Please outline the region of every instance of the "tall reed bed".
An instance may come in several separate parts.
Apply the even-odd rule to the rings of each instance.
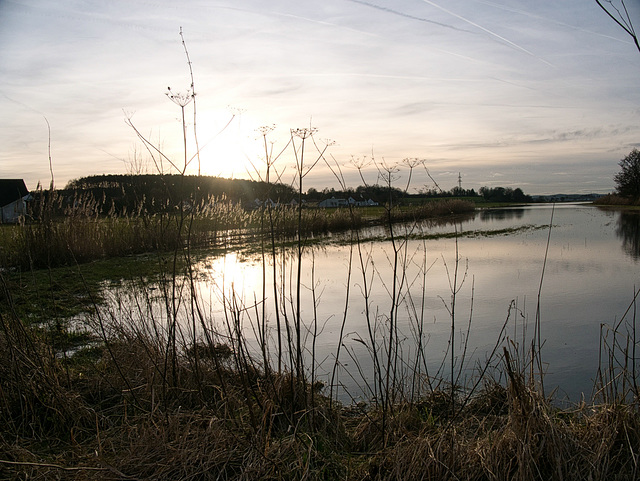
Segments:
[[[169,251],[185,246],[184,222],[189,221],[189,242],[194,246],[208,246],[218,244],[220,235],[240,238],[253,224],[253,213],[244,209],[236,203],[226,199],[206,199],[192,204],[190,198],[177,205],[167,205],[163,212],[150,214],[143,211],[142,204],[135,212],[117,211],[113,208],[104,215],[102,205],[91,195],[80,192],[72,198],[64,198],[55,191],[48,191],[39,195],[29,218],[19,226],[4,226],[0,231],[3,243],[0,252],[0,265],[5,267],[38,268],[81,263],[97,259],[157,251]]]
[[[446,217],[449,218],[455,215],[461,215],[470,213],[475,210],[475,206],[474,202],[457,199],[442,199],[444,200],[432,201],[410,208],[398,208],[390,210],[390,214],[392,222],[407,222]]]
[[[39,194],[39,200],[32,207],[31,215],[21,225],[3,225],[0,229],[0,266],[7,268],[40,268],[88,262],[93,260],[152,252],[168,252],[184,246],[185,241],[181,229],[179,210],[181,206],[166,205],[164,211],[151,214],[144,211],[142,204],[133,212],[110,210],[105,214],[102,204],[88,193],[79,192],[72,198],[65,198],[54,191]],[[295,238],[299,229],[307,237],[342,232],[373,225],[387,225],[386,214],[369,213],[369,208],[347,208],[329,209],[307,208],[298,209],[294,206],[264,207],[252,210],[223,197],[218,199],[210,198],[194,203],[192,198],[184,201],[182,222],[188,222],[190,247],[218,247],[231,244],[240,245],[259,242],[260,235]],[[423,206],[394,208],[391,215],[394,223],[443,218],[472,212],[474,208],[471,202],[445,200],[440,202],[431,202]],[[262,223],[266,211],[270,218],[267,231]]]

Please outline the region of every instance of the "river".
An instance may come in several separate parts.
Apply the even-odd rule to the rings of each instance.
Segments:
[[[460,385],[473,385],[484,365],[501,366],[504,346],[523,367],[531,360],[531,345],[539,349],[545,390],[560,401],[591,400],[601,357],[602,334],[609,335],[616,324],[619,333],[633,333],[633,298],[640,285],[640,215],[636,212],[607,211],[590,205],[560,204],[485,210],[454,223],[395,226],[393,232],[379,227],[360,232],[357,240],[344,233],[303,249],[299,295],[297,249],[280,249],[276,259],[234,252],[206,258],[196,266],[199,274],[196,291],[210,330],[225,339],[233,337],[236,325],[258,357],[261,332],[267,333],[271,362],[276,365],[279,341],[283,343],[283,364],[288,364],[286,323],[288,319],[292,349],[297,346],[295,333],[298,305],[305,370],[328,385],[333,378],[332,394],[342,401],[370,400],[378,394],[376,356],[383,365],[388,357],[390,338],[394,363],[392,380],[405,392],[414,392],[416,382],[423,388],[434,378],[449,382],[452,374]],[[504,369],[486,371],[497,377]],[[533,368],[539,380],[537,362]]]

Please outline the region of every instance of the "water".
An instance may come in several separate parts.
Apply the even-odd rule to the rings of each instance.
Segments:
[[[601,326],[617,324],[627,310],[640,283],[640,214],[600,210],[590,205],[542,205],[480,212],[468,219],[452,225],[425,225],[407,232],[398,226],[395,234],[412,234],[405,244],[402,235],[394,242],[379,237],[390,234],[380,227],[361,234],[372,239],[356,245],[343,242],[332,242],[306,250],[302,260],[300,302],[306,360],[315,357],[315,372],[322,381],[329,383],[341,342],[334,392],[343,401],[371,398],[374,394],[371,345],[377,345],[383,358],[386,353],[390,318],[397,322],[399,377],[415,380],[416,367],[422,380],[427,373],[450,379],[452,344],[455,376],[468,383],[500,341],[497,353],[502,354],[502,345],[517,346],[523,355],[533,338],[536,316],[540,319],[546,391],[556,390],[556,398],[579,401],[583,395],[590,400],[598,367]],[[281,317],[293,319],[297,304],[297,261],[293,250],[279,255],[275,262],[277,293],[273,292],[273,259],[267,258],[265,298],[263,302],[263,263],[259,256],[242,257],[236,253],[206,259],[198,267],[200,273],[198,287],[202,307],[214,331],[229,332],[229,317],[225,315],[225,305],[240,313],[237,323],[254,347],[265,308],[272,359],[276,356],[277,337],[274,301],[278,301]],[[429,238],[437,233],[458,233],[456,237]],[[454,311],[454,343],[450,343]]]

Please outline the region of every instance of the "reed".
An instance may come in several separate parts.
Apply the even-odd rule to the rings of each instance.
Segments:
[[[180,231],[180,215],[177,207],[168,206],[163,212],[149,214],[143,211],[142,204],[133,212],[111,210],[103,215],[101,205],[89,194],[79,194],[69,201],[53,191],[39,194],[40,201],[33,207],[33,213],[30,221],[17,226],[4,226],[0,231],[4,246],[0,251],[0,266],[26,269],[50,267],[88,262],[93,260],[152,252],[164,252],[171,251],[184,244],[183,235]],[[205,199],[194,205],[189,204],[188,213],[190,217],[190,243],[194,246],[215,246],[221,243],[221,235],[242,241],[252,228],[254,213],[225,198],[215,199]]]
[[[169,252],[185,243],[179,232],[180,226],[178,207],[172,212],[168,204],[163,212],[147,213],[142,204],[133,212],[110,210],[106,213],[91,193],[78,193],[69,201],[53,191],[40,194],[29,221],[17,226],[4,225],[0,230],[0,266],[7,268],[41,268],[89,262],[95,260],[154,252]],[[297,208],[293,206],[253,210],[247,210],[238,203],[224,198],[206,198],[193,207],[189,199],[189,209],[183,213],[189,216],[189,242],[192,247],[218,247],[231,244],[240,246],[264,236],[268,238],[273,235],[280,239],[294,239],[299,231],[307,238],[332,233],[340,233],[368,226],[388,224],[386,215],[370,214],[368,208],[335,209]],[[473,204],[464,201],[444,200],[428,203],[423,206],[392,209],[391,219],[393,223],[445,218],[473,211]],[[260,225],[260,219],[265,215],[271,216],[268,225]]]
[[[399,208],[392,209],[390,214],[392,222],[413,222],[428,219],[432,219],[442,217],[446,217],[450,220],[452,216],[467,214],[475,210],[475,203],[459,199],[444,199],[442,200],[427,202],[421,205],[408,208]]]

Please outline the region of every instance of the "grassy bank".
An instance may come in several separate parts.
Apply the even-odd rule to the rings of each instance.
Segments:
[[[172,213],[148,215],[141,213],[100,215],[88,199],[84,202],[67,208],[62,216],[49,215],[50,206],[43,206],[37,213],[35,220],[19,225],[0,225],[0,268],[20,268],[24,270],[79,264],[99,259],[153,252],[169,252],[184,248],[241,246],[265,238],[294,238],[299,232],[306,238],[333,232],[340,232],[372,225],[384,225],[390,222],[403,222],[442,217],[471,212],[475,209],[472,203],[458,200],[447,200],[428,203],[422,206],[385,208],[381,207],[369,207],[330,209],[297,209],[293,207],[246,210],[239,205],[225,200],[209,201],[198,208],[186,209]]]
[[[623,197],[619,195],[613,194],[607,194],[597,199],[594,203],[595,205],[603,207],[613,207],[631,209],[635,210],[640,209],[640,200],[627,197]]]
[[[4,479],[147,479],[168,480],[215,479],[404,480],[408,479],[539,480],[557,479],[632,480],[638,477],[636,454],[640,445],[640,420],[635,402],[607,402],[561,410],[539,395],[535,386],[506,351],[494,376],[505,376],[503,384],[489,377],[472,397],[465,397],[463,390],[452,400],[448,390],[435,390],[413,401],[396,402],[386,413],[378,404],[341,406],[320,394],[314,386],[300,385],[293,375],[265,370],[222,343],[201,344],[168,362],[161,340],[124,326],[110,334],[109,341],[83,350],[71,358],[56,357],[47,341],[12,316],[2,315],[0,382],[1,389],[0,476]]]

